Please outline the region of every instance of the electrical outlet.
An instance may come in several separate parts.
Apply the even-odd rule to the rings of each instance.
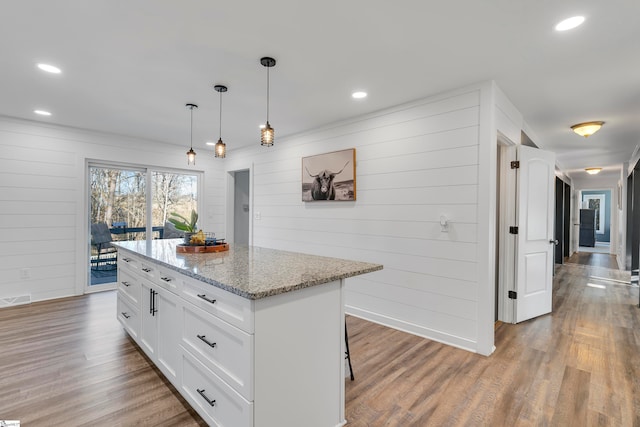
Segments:
[[[255,215],[255,219],[257,220],[261,220],[261,214],[260,212],[256,212]]]
[[[22,268],[20,271],[20,279],[25,280],[30,279],[31,277],[31,272],[29,268]]]

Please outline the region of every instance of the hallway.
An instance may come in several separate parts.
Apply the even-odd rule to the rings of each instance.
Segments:
[[[640,311],[637,307],[639,288],[628,285],[629,273],[607,268],[615,263],[615,256],[585,253],[573,258],[573,262],[558,266],[554,280],[553,313],[517,325],[503,324],[496,331],[496,352],[487,358],[349,317],[348,322],[356,381],[347,383],[347,413],[350,427],[381,426],[631,426],[640,425],[640,360]]]

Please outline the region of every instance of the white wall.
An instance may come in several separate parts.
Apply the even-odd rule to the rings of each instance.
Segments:
[[[493,350],[493,262],[493,252],[489,250],[494,238],[491,211],[495,216],[495,174],[496,142],[493,83],[488,83],[440,95],[285,139],[277,139],[274,148],[255,147],[230,152],[225,162],[228,171],[253,167],[253,245],[380,263],[385,270],[347,280],[347,312],[387,325],[487,355]],[[301,157],[355,147],[357,162],[357,202],[301,202]],[[449,233],[442,233],[439,222],[441,214],[450,219]],[[272,123],[278,133],[277,120],[275,116]]]
[[[197,156],[197,167],[187,166],[183,147],[129,138],[0,117],[0,300],[7,301],[14,296],[29,295],[33,301],[82,294],[87,279],[88,227],[86,193],[86,163],[87,159],[190,170],[205,170],[201,228],[224,230],[224,174],[221,163],[215,161],[203,152]],[[23,277],[26,268],[29,277]]]
[[[205,170],[205,222],[201,226],[220,235],[225,225],[225,205],[226,171],[251,169],[253,245],[381,263],[385,270],[347,280],[347,312],[384,324],[486,355],[493,351],[495,224],[495,191],[497,131],[517,139],[520,114],[491,81],[453,91],[284,139],[276,139],[276,146],[230,150],[226,160],[198,157],[197,170]],[[0,182],[0,225],[10,238],[0,240],[0,253],[12,258],[1,263],[0,297],[30,292],[34,300],[82,293],[86,277],[87,229],[84,193],[86,159],[146,164],[186,169],[182,147],[0,118],[0,170],[5,171]],[[355,147],[357,162],[357,202],[301,202],[301,157]],[[27,281],[19,278],[20,267],[32,267],[33,277]],[[449,233],[441,232],[439,222],[442,214],[450,220]]]

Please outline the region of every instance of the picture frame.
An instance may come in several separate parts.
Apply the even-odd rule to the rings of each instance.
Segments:
[[[355,148],[351,148],[302,158],[302,201],[306,202],[323,201],[356,201],[356,159]]]

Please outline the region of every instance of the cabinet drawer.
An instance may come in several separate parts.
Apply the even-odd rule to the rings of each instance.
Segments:
[[[239,328],[246,332],[252,334],[254,329],[252,308],[253,301],[239,296],[226,291],[209,284],[195,280],[184,275],[181,294],[185,300],[206,311]]]
[[[156,266],[157,279],[155,281],[158,285],[172,292],[177,294],[179,290],[180,277],[182,277],[182,275],[170,269],[164,267]]]
[[[126,296],[134,306],[138,307],[140,302],[141,290],[140,279],[137,275],[130,272],[129,269],[120,267],[118,270],[118,282],[117,284],[118,294]]]
[[[118,255],[118,266],[128,268],[133,271],[137,271],[140,269],[141,263],[140,259],[136,257],[131,255],[125,251],[120,251]]]
[[[127,300],[120,295],[118,295],[117,302],[117,318],[132,338],[137,341],[140,328],[140,319],[138,310],[133,307]]]
[[[182,343],[184,347],[249,401],[253,400],[253,336],[204,311],[186,302],[182,308]]]
[[[141,259],[139,273],[144,277],[150,280],[155,282],[155,280],[158,276],[158,268],[157,264],[142,260]]]
[[[206,367],[187,351],[182,349],[182,372],[181,389],[183,395],[203,418],[212,426],[231,427],[253,427],[253,403],[247,401],[216,375]]]

